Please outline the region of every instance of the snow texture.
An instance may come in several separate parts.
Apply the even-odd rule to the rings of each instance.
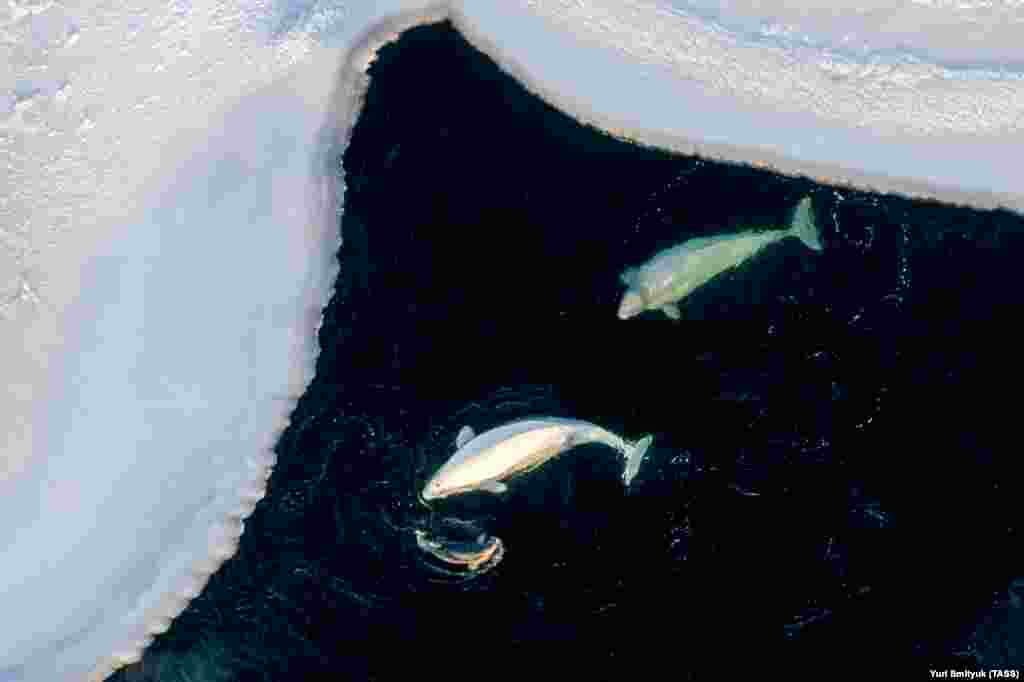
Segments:
[[[234,546],[270,472],[273,444],[313,372],[319,316],[333,282],[343,184],[336,166],[364,85],[360,78],[376,47],[409,26],[449,15],[468,38],[545,99],[587,123],[642,143],[813,176],[819,180],[987,207],[1024,208],[1015,162],[1024,150],[1024,48],[1019,41],[1024,5],[1014,0],[801,3],[568,0],[470,1],[448,8],[401,0],[344,3],[327,0],[171,0],[161,3],[7,0],[0,10],[0,364],[6,392],[0,396],[0,614],[0,680],[103,678],[114,666],[133,660],[201,588]]]

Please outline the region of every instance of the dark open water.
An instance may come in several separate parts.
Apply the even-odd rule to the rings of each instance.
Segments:
[[[869,666],[876,674],[906,668],[924,680],[929,669],[1024,665],[1018,427],[1021,395],[1019,262],[1024,255],[1024,220],[1006,212],[981,212],[845,190],[632,146],[582,127],[525,92],[446,25],[413,29],[378,55],[368,100],[343,163],[348,183],[338,290],[326,313],[318,372],[281,442],[269,494],[248,523],[241,549],[144,659],[114,679],[295,680],[330,671],[338,679],[489,678],[516,673],[548,678],[551,665],[571,667],[576,679],[613,680],[726,676],[738,666],[796,674]],[[452,453],[455,434],[466,423],[478,431],[531,413],[588,419],[631,438],[654,432],[654,447],[628,495],[620,483],[621,463],[601,446],[585,446],[514,483],[504,499],[478,494],[440,504],[431,520],[415,492]],[[625,322],[616,319],[621,269],[691,236],[783,224],[793,203],[811,193],[826,249],[819,257],[788,239],[691,297],[680,323],[656,313]],[[508,553],[495,569],[470,582],[436,582],[409,530],[445,518],[466,520],[503,540]]]

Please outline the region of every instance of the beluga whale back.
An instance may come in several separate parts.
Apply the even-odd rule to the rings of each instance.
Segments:
[[[679,301],[720,273],[741,264],[770,244],[788,237],[796,237],[810,249],[817,252],[822,250],[818,228],[815,223],[810,196],[800,199],[793,210],[789,228],[783,229],[751,231],[732,234],[695,238],[661,251],[640,266],[627,268],[619,277],[627,287],[618,310],[618,318],[625,320],[649,310],[659,310],[672,319],[680,319]]]
[[[500,494],[508,490],[504,481],[540,466],[549,460],[574,447],[590,443],[608,444],[625,458],[623,481],[628,486],[636,474],[653,438],[649,435],[635,442],[630,442],[607,430],[587,421],[549,417],[539,417],[515,421],[477,435],[469,426],[463,426],[456,439],[456,452],[426,483],[421,494],[422,501],[426,502],[472,491],[479,491]]]

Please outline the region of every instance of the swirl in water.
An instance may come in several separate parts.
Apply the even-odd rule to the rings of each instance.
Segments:
[[[385,515],[385,520],[393,529],[401,531],[412,531],[416,539],[417,545],[424,554],[422,564],[431,572],[449,578],[454,578],[464,582],[474,579],[490,571],[503,559],[505,551],[501,538],[486,533],[476,523],[451,517],[445,517],[436,522],[422,522],[422,527],[403,527],[394,525]]]
[[[504,546],[500,538],[479,530],[473,523],[447,517],[439,525],[446,526],[441,532],[416,529],[415,534],[418,547],[440,563],[431,562],[427,564],[433,571],[453,577],[472,579],[480,576],[494,568],[504,557]]]

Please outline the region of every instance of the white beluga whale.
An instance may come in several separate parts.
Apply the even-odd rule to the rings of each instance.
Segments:
[[[719,274],[748,260],[768,245],[788,237],[797,237],[812,251],[821,251],[822,247],[811,204],[810,196],[800,200],[794,208],[788,229],[752,230],[739,233],[695,238],[661,251],[640,266],[627,268],[619,277],[627,287],[618,310],[618,318],[625,320],[649,310],[659,310],[672,319],[680,319],[681,314],[677,303]]]
[[[636,474],[653,438],[650,434],[635,442],[631,442],[592,423],[580,420],[549,417],[538,417],[519,420],[495,428],[478,435],[468,426],[463,426],[456,439],[456,452],[426,483],[421,494],[422,501],[426,502],[472,491],[479,491],[500,494],[508,489],[503,481],[536,468],[569,449],[583,444],[598,443],[612,447],[625,458],[623,481],[628,486]]]

